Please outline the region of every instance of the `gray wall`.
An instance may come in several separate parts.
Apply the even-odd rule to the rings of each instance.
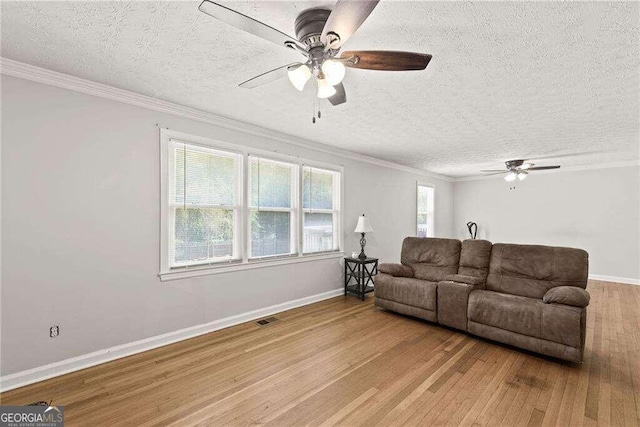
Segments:
[[[332,290],[341,286],[341,266],[337,259],[308,262],[166,282],[159,281],[159,138],[156,123],[172,129],[262,149],[271,150],[344,166],[345,196],[345,252],[358,249],[358,236],[352,232],[359,214],[367,213],[376,232],[368,235],[368,254],[392,261],[399,259],[402,238],[415,233],[415,194],[417,181],[436,185],[436,235],[452,235],[452,183],[244,134],[141,108],[2,75],[2,204],[1,375],[7,374],[237,314]],[[49,326],[60,325],[62,334],[54,340],[48,337]]]
[[[358,249],[358,236],[351,232],[360,213],[369,214],[375,232],[367,236],[369,253],[387,261],[398,261],[402,238],[415,233],[415,187],[417,181],[436,185],[436,236],[466,238],[465,222],[475,220],[480,226],[479,236],[497,242],[536,243],[582,247],[591,253],[591,273],[618,277],[639,278],[639,167],[539,174],[528,178],[513,190],[501,178],[453,183],[216,127],[187,119],[2,75],[2,253],[0,374],[4,375],[191,326],[335,289],[341,286],[341,266],[337,259],[308,262],[166,282],[159,282],[159,141],[157,125],[193,134],[344,166],[345,196],[345,252]],[[50,340],[47,329],[54,324],[61,325],[61,336]]]
[[[478,237],[498,242],[529,243],[575,247],[587,250],[590,256],[590,274],[602,275],[640,280],[640,166],[630,166],[577,171],[562,171],[533,174],[522,182],[508,183],[501,178],[454,182],[454,212],[455,236],[462,239],[468,235],[465,225],[468,221],[476,222],[479,228]]]

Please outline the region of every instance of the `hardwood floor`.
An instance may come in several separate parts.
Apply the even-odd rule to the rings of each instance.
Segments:
[[[593,299],[589,305],[585,362],[581,365],[574,365],[489,342],[447,328],[376,309],[370,296],[364,303],[353,297],[340,297],[276,315],[279,320],[263,327],[251,322],[4,393],[0,397],[2,405],[24,404],[43,399],[64,406],[67,425],[237,425],[258,424],[281,425],[509,425],[536,426],[559,425],[640,425],[640,286],[591,281],[588,288]]]

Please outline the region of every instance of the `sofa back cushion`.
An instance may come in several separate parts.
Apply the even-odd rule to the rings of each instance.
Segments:
[[[447,275],[456,274],[458,271],[461,247],[461,242],[456,239],[428,238],[408,237],[404,239],[401,256],[401,263],[410,266],[414,271],[414,278],[436,282],[444,280]]]
[[[586,251],[578,249],[535,245],[494,244],[492,248],[486,289],[509,294],[541,299],[549,289],[559,286],[575,286],[586,289],[588,273],[588,255]]]
[[[463,241],[461,245],[461,251],[458,274],[480,278],[484,282],[487,278],[492,247],[492,243],[486,240],[477,240],[469,239]]]

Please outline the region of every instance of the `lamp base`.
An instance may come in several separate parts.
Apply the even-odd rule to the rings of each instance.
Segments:
[[[363,260],[367,258],[367,256],[364,251],[364,250],[366,244],[365,233],[361,233],[361,237],[360,241],[361,251],[358,257],[359,259]]]

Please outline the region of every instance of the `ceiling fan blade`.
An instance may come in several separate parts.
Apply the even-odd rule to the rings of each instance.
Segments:
[[[483,172],[498,173],[505,173],[509,171],[507,170],[482,170],[479,172]]]
[[[557,169],[561,167],[562,166],[557,165],[555,166],[547,166],[533,167],[526,169],[530,171],[535,170],[544,170]]]
[[[321,36],[321,41],[332,49],[336,49],[343,45],[355,32],[367,18],[377,5],[380,0],[338,0],[332,9],[331,13],[324,26]],[[338,35],[338,39],[332,38],[333,34]]]
[[[519,165],[518,169],[523,170],[527,170],[531,169],[534,165],[533,163],[525,162],[527,163],[523,163],[520,167]]]
[[[344,65],[353,68],[388,71],[424,70],[432,58],[432,55],[419,53],[396,51],[346,51],[341,54],[341,59],[353,57],[355,61],[345,61]]]
[[[289,44],[293,44],[304,50],[306,50],[295,38],[281,32],[263,23],[212,1],[205,0],[199,5],[199,10],[204,13],[235,27],[287,48]]]
[[[500,174],[502,174],[509,171],[495,171],[491,173],[487,173],[482,176],[490,176]],[[487,171],[482,171],[485,172]]]
[[[257,87],[273,82],[287,75],[288,68],[292,66],[296,66],[303,65],[300,63],[292,63],[266,72],[259,75],[239,84],[240,87],[251,89]]]
[[[333,106],[336,106],[344,103],[347,101],[346,94],[344,87],[342,83],[341,83],[333,87],[336,89],[336,93],[332,96],[328,98],[328,99]]]

